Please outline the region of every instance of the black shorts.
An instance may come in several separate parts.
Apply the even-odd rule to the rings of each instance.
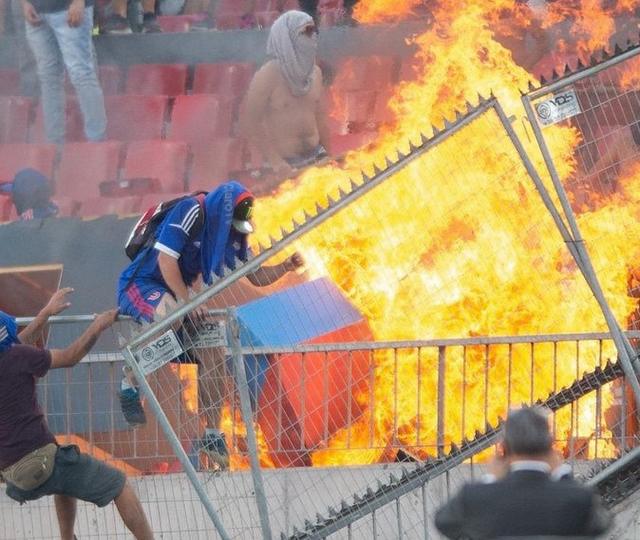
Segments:
[[[87,454],[81,453],[76,445],[60,446],[55,455],[55,465],[51,476],[44,484],[30,491],[24,491],[11,484],[7,484],[6,494],[16,501],[22,503],[49,495],[64,495],[92,503],[100,507],[104,507],[112,501],[121,493],[126,481],[126,477],[122,472]]]

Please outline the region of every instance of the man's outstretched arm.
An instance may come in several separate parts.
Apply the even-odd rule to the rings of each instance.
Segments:
[[[56,315],[68,308],[71,304],[67,299],[67,295],[73,291],[73,288],[68,287],[59,290],[53,294],[51,298],[44,308],[39,312],[32,322],[27,325],[18,335],[19,340],[24,344],[34,344],[42,333],[43,330],[48,321],[49,317]]]
[[[304,261],[301,255],[296,252],[280,264],[269,266],[261,267],[251,274],[248,274],[247,277],[254,286],[266,286],[276,282],[288,272],[296,270],[304,265]]]
[[[118,312],[117,308],[98,314],[94,320],[81,336],[65,349],[55,349],[51,350],[51,369],[72,367],[85,357],[94,345],[104,330],[112,326],[116,319]]]

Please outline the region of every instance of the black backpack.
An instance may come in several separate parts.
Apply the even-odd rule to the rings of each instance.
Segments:
[[[125,252],[129,259],[134,260],[141,251],[153,245],[155,238],[157,229],[172,208],[185,199],[195,197],[200,205],[201,210],[195,223],[190,233],[190,237],[195,237],[201,231],[204,224],[204,210],[203,201],[208,192],[199,191],[191,194],[160,203],[148,209],[140,218],[133,228],[125,244]]]

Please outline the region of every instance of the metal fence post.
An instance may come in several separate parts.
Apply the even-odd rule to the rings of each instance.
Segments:
[[[243,354],[241,349],[240,336],[240,331],[235,308],[230,308],[227,314],[231,349],[232,354],[236,385],[239,393],[242,417],[246,428],[248,448],[256,500],[264,540],[271,540],[272,537],[266,498],[259,460],[253,416]]]
[[[197,474],[189,458],[177,437],[156,396],[150,386],[132,351],[127,347],[122,351],[126,363],[132,370],[144,394],[168,440],[198,495],[205,509],[218,533],[223,540],[231,540],[223,525],[207,494],[197,476]]]
[[[440,346],[438,349],[438,355],[437,388],[438,388],[437,397],[437,455],[440,456],[444,455],[445,427],[445,381],[446,359],[446,347]]]

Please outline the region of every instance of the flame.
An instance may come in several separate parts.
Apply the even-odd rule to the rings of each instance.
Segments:
[[[539,197],[493,114],[488,114],[463,129],[299,241],[294,248],[303,253],[314,276],[328,275],[367,319],[377,340],[599,331],[606,330],[602,314],[566,249]],[[506,406],[544,397],[616,353],[612,346],[585,345],[576,363],[575,346],[559,343],[555,349],[550,344],[495,347],[448,348],[446,362],[444,396],[464,396],[466,410],[452,400],[445,400],[446,434],[438,441],[438,362],[437,351],[401,351],[396,358],[386,350],[375,353],[375,384],[358,400],[376,405],[367,409],[357,423],[334,434],[327,446],[313,453],[313,465],[371,463],[393,457],[389,450],[400,445],[415,449],[419,455],[435,454],[504,414]],[[469,0],[462,5],[441,1],[433,4],[434,23],[423,33],[413,38],[418,64],[415,80],[400,83],[389,102],[396,122],[381,128],[374,144],[347,155],[344,165],[310,169],[295,182],[286,181],[275,196],[261,199],[256,206],[257,231],[254,241],[266,244],[291,217],[300,220],[302,209],[314,214],[316,202],[326,205],[327,195],[350,189],[349,178],[372,172],[372,163],[380,164],[430,128],[480,94],[494,93],[510,116],[538,171],[544,171],[543,161],[525,127],[519,93],[532,78],[496,39],[495,30],[514,9],[512,0]],[[625,239],[640,232],[637,205],[640,171],[632,170],[624,180],[625,189],[578,217],[585,238],[598,240],[598,248],[592,253],[604,290],[619,321],[626,318],[636,305],[627,295],[628,262],[640,255]],[[615,9],[601,9],[599,0],[551,4],[541,26],[548,27],[570,14],[574,19],[566,51],[584,51],[605,43],[613,28],[613,15],[638,3],[620,1]],[[580,400],[581,417],[575,419],[566,411],[556,415],[556,434],[590,439],[590,444],[608,444],[594,435],[595,396]],[[575,172],[576,164],[573,152],[581,137],[572,127],[549,127],[552,155],[563,180]],[[392,0],[360,2],[355,17],[366,22],[385,20],[385,12],[409,16],[418,2],[397,3]],[[519,11],[515,24],[530,20]],[[555,357],[555,372],[544,362]]]
[[[355,5],[353,14],[355,19],[362,23],[396,22],[407,18],[416,14],[416,9],[423,4],[423,0],[409,0],[402,2],[397,2],[391,10],[389,0],[370,0],[365,2],[361,1]]]

